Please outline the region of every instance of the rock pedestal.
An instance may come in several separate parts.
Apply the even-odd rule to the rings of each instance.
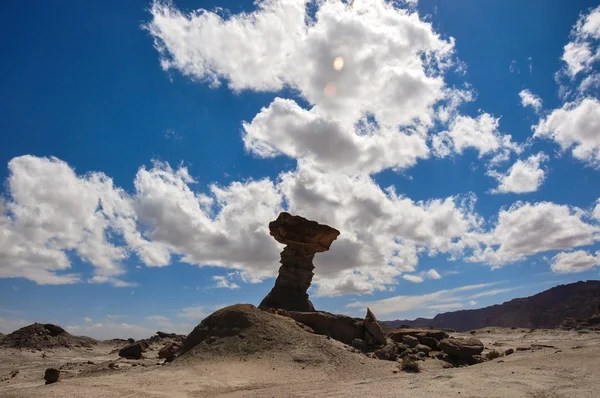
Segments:
[[[279,215],[277,219],[269,224],[270,234],[279,242],[287,245],[281,253],[281,264],[278,277],[273,288],[260,304],[259,308],[273,308],[291,311],[311,312],[315,311],[307,293],[312,281],[314,267],[312,262],[316,253],[327,251],[339,234],[337,230],[326,225],[284,212]]]

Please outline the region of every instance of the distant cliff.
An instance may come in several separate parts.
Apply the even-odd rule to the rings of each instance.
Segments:
[[[433,319],[419,318],[413,321],[404,320],[384,321],[387,326],[395,328],[405,325],[412,327],[424,327],[447,328],[463,331],[491,326],[507,327],[542,328],[556,328],[567,318],[587,318],[600,312],[600,281],[583,281],[570,284],[557,286],[530,297],[514,299],[505,303],[479,309],[455,311],[436,315]]]

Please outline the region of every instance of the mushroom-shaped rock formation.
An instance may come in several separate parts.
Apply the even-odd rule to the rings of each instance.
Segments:
[[[294,216],[286,212],[282,212],[277,219],[269,224],[270,234],[279,242],[287,245],[281,253],[281,264],[278,277],[273,288],[260,304],[259,308],[274,308],[295,311],[310,312],[315,310],[310,301],[307,292],[312,280],[314,267],[312,261],[316,253],[327,251],[340,232],[334,228],[311,221],[299,216]]]

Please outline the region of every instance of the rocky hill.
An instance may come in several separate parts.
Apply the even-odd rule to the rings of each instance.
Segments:
[[[24,349],[38,349],[38,350],[63,347],[67,348],[90,347],[98,343],[93,338],[74,336],[65,331],[62,327],[50,324],[45,324],[35,323],[19,329],[7,335],[0,339],[0,346],[7,348]]]
[[[563,285],[559,285],[530,297],[513,299],[505,303],[479,309],[455,311],[436,315],[433,319],[418,318],[414,321],[399,320],[382,322],[392,327],[398,327],[405,325],[412,327],[423,327],[448,328],[463,331],[491,326],[506,327],[541,328],[557,328],[568,318],[589,318],[596,314],[600,313],[600,281],[590,280]]]

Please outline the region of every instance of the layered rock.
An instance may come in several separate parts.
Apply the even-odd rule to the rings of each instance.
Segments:
[[[282,309],[290,311],[311,312],[315,311],[313,306],[308,297],[307,291],[312,281],[314,266],[312,262],[316,253],[327,251],[340,232],[335,229],[301,217],[282,212],[277,219],[269,224],[270,234],[279,242],[287,245],[281,254],[279,274],[274,287],[261,303],[259,308],[269,308]]]

